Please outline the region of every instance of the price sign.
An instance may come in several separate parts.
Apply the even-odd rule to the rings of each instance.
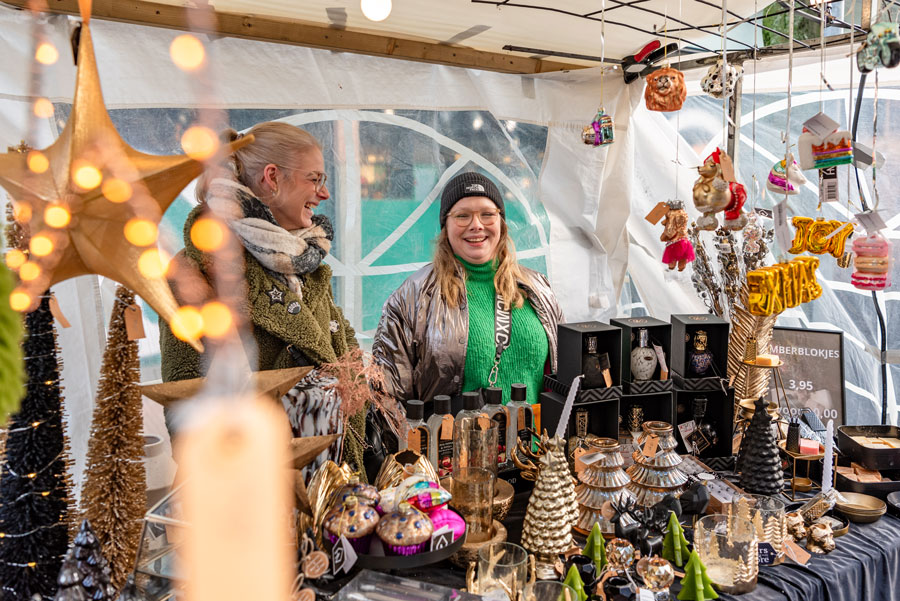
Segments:
[[[804,408],[810,408],[823,423],[830,419],[835,421],[836,426],[845,423],[845,401],[843,355],[843,334],[839,331],[812,330],[796,328],[774,327],[770,352],[779,356],[783,364],[779,370],[792,411],[791,417],[799,417],[799,412]],[[775,388],[776,380],[773,376],[770,380],[769,399],[774,402],[777,398]],[[787,417],[788,407],[781,407],[782,414]]]
[[[765,542],[760,542],[758,545],[758,561],[759,565],[772,565],[777,557],[775,550],[771,543]]]

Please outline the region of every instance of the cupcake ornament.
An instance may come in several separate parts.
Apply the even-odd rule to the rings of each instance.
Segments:
[[[335,496],[334,505],[342,505],[344,501],[351,496],[355,496],[360,504],[376,506],[380,499],[378,491],[376,487],[371,485],[359,482],[359,476],[355,475],[350,478],[349,482],[339,489]]]
[[[404,502],[399,505],[398,510],[386,515],[380,520],[376,529],[376,533],[383,543],[386,554],[404,556],[416,554],[425,550],[431,538],[434,528],[432,522],[424,513]]]
[[[346,538],[358,553],[368,553],[372,534],[379,522],[379,516],[376,510],[371,506],[361,503],[357,497],[350,495],[342,503],[333,508],[326,516],[323,523],[324,529],[330,542],[334,545],[343,534]]]

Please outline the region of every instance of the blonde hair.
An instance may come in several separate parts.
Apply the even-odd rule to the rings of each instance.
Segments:
[[[258,196],[262,193],[257,184],[266,165],[273,164],[283,171],[286,178],[291,178],[291,171],[287,167],[297,156],[312,149],[321,150],[321,146],[317,139],[308,132],[287,123],[270,121],[256,124],[245,134],[240,134],[236,130],[229,128],[221,132],[219,136],[222,143],[230,143],[246,135],[254,135],[254,141],[231,154],[228,159],[228,165],[234,177]],[[208,184],[206,180],[209,172],[206,172],[197,185],[196,194],[197,198],[201,203],[205,200]]]
[[[494,262],[497,268],[494,278],[495,291],[502,299],[506,310],[523,307],[524,297],[518,286],[519,281],[526,281],[526,276],[516,260],[514,244],[509,236],[506,222],[502,219],[500,237]],[[440,290],[446,304],[453,308],[460,306],[465,296],[465,271],[456,257],[450,244],[446,227],[441,230],[437,240],[433,264]]]

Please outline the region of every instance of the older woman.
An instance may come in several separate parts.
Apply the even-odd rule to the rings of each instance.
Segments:
[[[481,174],[470,172],[455,176],[441,192],[440,230],[433,262],[409,277],[386,301],[373,347],[374,358],[384,367],[387,392],[399,399],[430,399],[437,394],[455,395],[493,385],[500,386],[507,402],[511,383],[526,383],[529,403],[536,402],[547,363],[552,371],[556,371],[557,324],[562,320],[561,310],[545,276],[518,264],[505,219],[504,203],[496,184]]]
[[[229,176],[198,184],[199,205],[192,210],[183,226],[185,247],[176,259],[172,287],[180,303],[198,305],[213,297],[209,255],[197,248],[191,234],[194,223],[209,210],[223,218],[244,249],[247,298],[244,308],[257,349],[248,355],[257,357],[259,371],[303,365],[319,365],[332,362],[357,345],[354,331],[334,301],[331,287],[332,271],[323,261],[330,249],[334,231],[326,216],[314,214],[314,209],[329,198],[323,156],[318,141],[306,131],[285,123],[265,122],[250,128],[255,140],[232,154]],[[174,335],[165,322],[160,324],[163,381],[200,377],[206,372],[206,358]],[[226,142],[237,139],[238,133],[230,129],[222,134]],[[362,415],[357,428],[364,428]],[[298,424],[291,423],[298,436]]]

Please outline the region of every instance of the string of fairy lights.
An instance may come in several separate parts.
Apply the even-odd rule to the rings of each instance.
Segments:
[[[69,243],[66,233],[79,207],[69,205],[63,197],[47,203],[39,215],[28,196],[13,199],[13,218],[20,224],[29,226],[33,233],[26,248],[7,250],[4,263],[18,276],[20,285],[9,295],[10,307],[23,312],[33,309],[38,293],[49,285],[52,266]],[[99,138],[83,156],[75,158],[71,163],[68,186],[77,194],[95,194],[111,204],[129,203],[138,206],[137,198],[142,192],[141,183],[126,157]],[[198,339],[201,335],[215,339],[229,336],[234,328],[234,313],[225,303],[215,300],[199,306],[181,306],[169,320],[173,333],[182,340]],[[137,214],[122,225],[122,235],[127,242],[143,250],[136,265],[141,276],[151,281],[168,277],[171,256],[158,246],[159,238],[158,222],[162,215],[141,215],[138,209]],[[179,69],[189,73],[203,70],[208,62],[204,43],[193,34],[182,34],[173,39],[169,48],[170,58]],[[214,130],[198,122],[185,129],[180,138],[180,145],[186,156],[201,162],[211,159],[220,149],[220,143]],[[190,233],[193,243],[202,251],[211,253],[221,248],[228,236],[224,223],[213,217],[203,217],[195,222]],[[42,74],[42,68],[52,66],[60,59],[60,51],[38,31],[34,36],[42,38],[34,50],[33,89]],[[26,155],[27,176],[40,176],[52,169],[51,160],[47,153],[23,144],[14,149]],[[54,117],[54,106],[48,98],[35,94],[31,117],[41,119]]]

